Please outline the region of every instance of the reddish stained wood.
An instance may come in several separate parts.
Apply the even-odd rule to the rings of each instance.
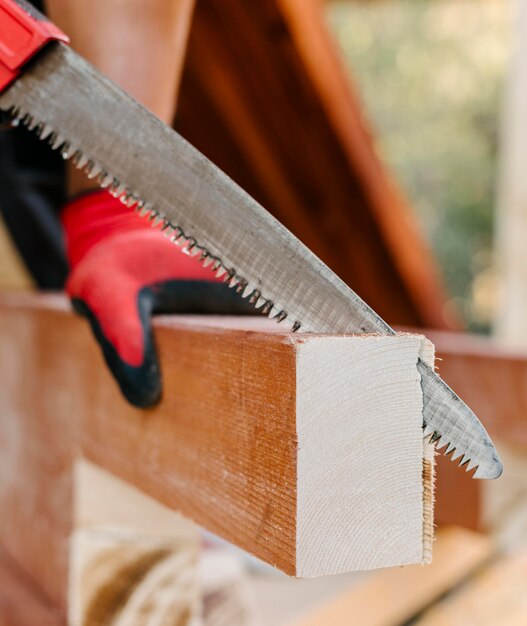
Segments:
[[[325,23],[322,0],[277,0],[289,27],[296,45],[334,131],[339,138],[344,152],[364,194],[367,205],[378,225],[385,245],[390,253],[392,263],[401,277],[416,308],[430,326],[445,327],[445,321],[442,309],[445,295],[442,290],[437,268],[417,228],[415,218],[401,192],[375,150],[372,132],[348,74],[344,69],[339,50]]]
[[[436,482],[434,514],[435,523],[440,526],[448,526],[453,525],[479,531],[482,527],[482,482],[474,479],[448,458],[443,455],[436,455]]]
[[[295,571],[296,542],[296,441],[295,350],[288,334],[188,328],[170,320],[158,325],[157,334],[166,389],[162,405],[146,412],[126,404],[110,376],[85,321],[70,313],[61,297],[48,307],[38,307],[54,299],[3,295],[0,318],[0,372],[4,391],[0,396],[0,493],[1,497],[0,538],[12,556],[32,574],[47,595],[62,608],[66,607],[67,539],[70,533],[71,492],[69,483],[73,460],[81,454],[153,497],[293,575]],[[251,397],[243,388],[250,383]]]
[[[413,222],[410,211],[376,155],[356,97],[341,66],[336,47],[325,27],[319,4],[313,1],[259,0],[243,3],[232,0],[199,0],[190,39],[187,69],[182,89],[177,124],[180,131],[271,211],[390,322],[445,327],[443,316],[444,299],[436,269]]]
[[[437,369],[442,378],[471,406],[491,435],[512,443],[527,445],[527,351],[510,349],[500,345],[498,341],[489,338],[462,333],[427,331],[425,333],[436,346],[437,358]]]
[[[40,590],[35,587],[32,582],[0,548],[0,626],[65,626],[66,620],[56,608],[51,606],[46,599],[42,597]]]

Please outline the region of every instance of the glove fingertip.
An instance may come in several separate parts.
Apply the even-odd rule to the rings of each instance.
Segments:
[[[156,356],[151,359],[145,358],[145,362],[139,367],[132,367],[128,365],[120,360],[114,364],[109,364],[123,394],[128,401],[133,405],[139,408],[149,408],[157,404],[160,400],[162,392],[160,372]]]
[[[134,366],[127,363],[121,358],[113,345],[107,338],[102,330],[98,320],[90,308],[82,299],[72,298],[72,306],[76,312],[86,318],[89,322],[93,333],[102,350],[104,358],[125,398],[134,406],[140,408],[149,408],[157,404],[161,400],[162,390],[160,368],[151,331],[148,325],[144,328],[146,337],[144,357],[140,365]]]

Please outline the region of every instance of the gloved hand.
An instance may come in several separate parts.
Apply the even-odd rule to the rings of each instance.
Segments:
[[[70,271],[66,289],[75,310],[89,320],[94,334],[101,347],[106,361],[126,398],[137,407],[150,407],[159,400],[161,393],[161,377],[151,325],[151,314],[156,313],[254,313],[253,307],[243,300],[211,271],[165,237],[159,229],[152,228],[150,222],[124,206],[106,191],[96,191],[72,200],[63,210],[61,216],[65,232]]]

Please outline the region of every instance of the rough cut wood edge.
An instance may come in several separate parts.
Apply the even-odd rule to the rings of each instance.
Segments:
[[[414,367],[421,339],[407,338],[293,336],[265,325],[256,330],[255,321],[242,319],[172,318],[157,319],[155,327],[165,381],[165,394],[161,405],[150,411],[135,410],[122,399],[104,364],[85,321],[71,314],[63,298],[29,295],[0,298],[0,379],[5,387],[0,395],[0,435],[7,452],[1,456],[0,495],[3,514],[0,520],[0,540],[54,601],[63,607],[67,562],[67,538],[71,530],[71,480],[73,462],[81,455],[163,503],[290,574],[317,575],[342,567],[346,560],[327,549],[318,573],[313,564],[297,568],[297,432],[296,359],[299,349],[313,341],[362,342],[366,345],[389,341],[377,355],[381,363],[386,346],[414,349]],[[408,444],[399,440],[410,427],[415,467],[403,479],[419,489],[419,510],[413,523],[423,525],[422,445],[421,430],[414,415],[395,431],[394,451]],[[412,535],[416,545],[394,543],[390,564],[423,560],[423,528]],[[363,460],[356,484],[372,474],[370,446],[357,449]],[[412,376],[414,392],[418,387],[415,366]],[[376,563],[361,561],[361,566],[380,566],[381,558]],[[318,533],[315,517],[311,532]],[[320,394],[328,394],[328,388],[320,387]]]

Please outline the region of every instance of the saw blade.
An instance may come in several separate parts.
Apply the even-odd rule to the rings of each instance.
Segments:
[[[175,242],[183,245],[228,282],[237,291],[267,315],[297,330],[320,333],[370,333],[393,334],[393,330],[356,294],[304,245],[252,198],[197,150],[64,44],[58,43],[47,47],[27,67],[23,75],[0,96],[0,108],[35,131],[91,177],[125,203],[145,214]],[[502,466],[491,440],[476,416],[427,365],[418,361],[424,399],[424,434],[449,445],[470,469],[477,467],[474,478],[496,478],[502,473]]]

